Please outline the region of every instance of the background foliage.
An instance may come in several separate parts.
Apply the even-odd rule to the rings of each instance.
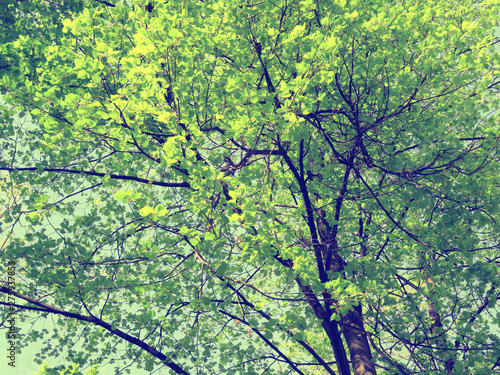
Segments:
[[[499,1],[311,1],[118,1],[38,2],[2,1],[0,72],[3,97],[1,120],[2,262],[17,262],[17,309],[25,324],[50,317],[58,323],[54,331],[22,330],[22,346],[44,339],[46,348],[35,356],[39,362],[64,350],[71,371],[125,360],[134,367],[152,371],[165,368],[178,374],[259,374],[263,373],[338,374],[488,374],[500,372],[498,291],[499,267],[498,214],[499,210],[498,119],[499,56],[496,51]],[[31,115],[32,125],[13,121],[15,115]]]

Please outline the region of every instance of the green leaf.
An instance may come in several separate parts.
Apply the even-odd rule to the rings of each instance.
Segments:
[[[128,192],[122,190],[118,190],[114,195],[115,199],[119,201],[126,202],[128,197]]]
[[[165,207],[161,206],[157,206],[157,209],[155,209],[158,217],[162,217],[166,215],[168,213],[168,209]]]
[[[139,210],[140,215],[144,217],[146,216],[155,214],[155,210],[151,207],[150,206],[146,206]]]
[[[174,28],[173,28],[168,31],[168,35],[172,38],[180,38],[182,37],[182,33],[178,30]]]
[[[340,321],[341,319],[341,318],[340,314],[334,313],[333,313],[330,318],[330,321]]]
[[[228,269],[228,263],[224,262],[217,267],[216,271],[216,275],[219,277],[223,277]]]
[[[85,70],[80,70],[77,74],[77,78],[80,79],[85,79],[89,76],[88,75]]]

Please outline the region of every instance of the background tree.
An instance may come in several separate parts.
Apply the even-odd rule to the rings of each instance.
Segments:
[[[7,110],[2,114],[1,165],[9,186],[27,191],[2,218],[2,230],[9,238],[2,250],[3,262],[17,261],[17,309],[26,323],[51,316],[59,323],[52,335],[35,329],[22,331],[24,344],[43,338],[48,344],[39,361],[67,347],[68,364],[95,365],[122,359],[148,371],[164,368],[180,374],[234,373],[363,374],[487,374],[500,372],[500,348],[497,281],[499,276],[498,205],[498,89],[499,55],[494,50],[500,39],[495,35],[500,5],[497,1],[264,1],[254,2],[215,1],[123,2],[87,1],[61,6],[42,1],[5,3],[10,23],[1,43],[3,100],[21,114],[30,113],[34,126],[18,127]],[[14,234],[22,226],[23,236]]]

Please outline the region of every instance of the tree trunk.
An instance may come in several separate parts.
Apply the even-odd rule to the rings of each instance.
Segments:
[[[348,346],[354,373],[354,375],[367,375],[376,374],[375,366],[371,361],[372,358],[371,351],[363,325],[362,310],[361,305],[357,305],[350,311],[346,314],[342,315],[340,325],[344,336]]]
[[[343,342],[338,330],[338,326],[336,321],[330,321],[330,317],[327,317],[323,320],[322,325],[329,339],[334,352],[335,359],[337,363],[337,368],[340,375],[350,375],[350,370],[348,361]]]

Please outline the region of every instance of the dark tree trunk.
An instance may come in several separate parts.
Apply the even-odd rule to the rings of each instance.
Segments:
[[[338,330],[338,325],[336,321],[330,321],[330,317],[326,317],[328,318],[324,319],[322,325],[329,339],[334,352],[335,359],[337,363],[337,368],[340,375],[350,375],[350,370],[348,361],[343,342]]]
[[[362,309],[360,304],[346,314],[342,315],[340,325],[348,347],[353,369],[355,375],[376,375],[375,365],[371,362],[372,357],[370,348],[367,337],[367,334],[363,326]]]

